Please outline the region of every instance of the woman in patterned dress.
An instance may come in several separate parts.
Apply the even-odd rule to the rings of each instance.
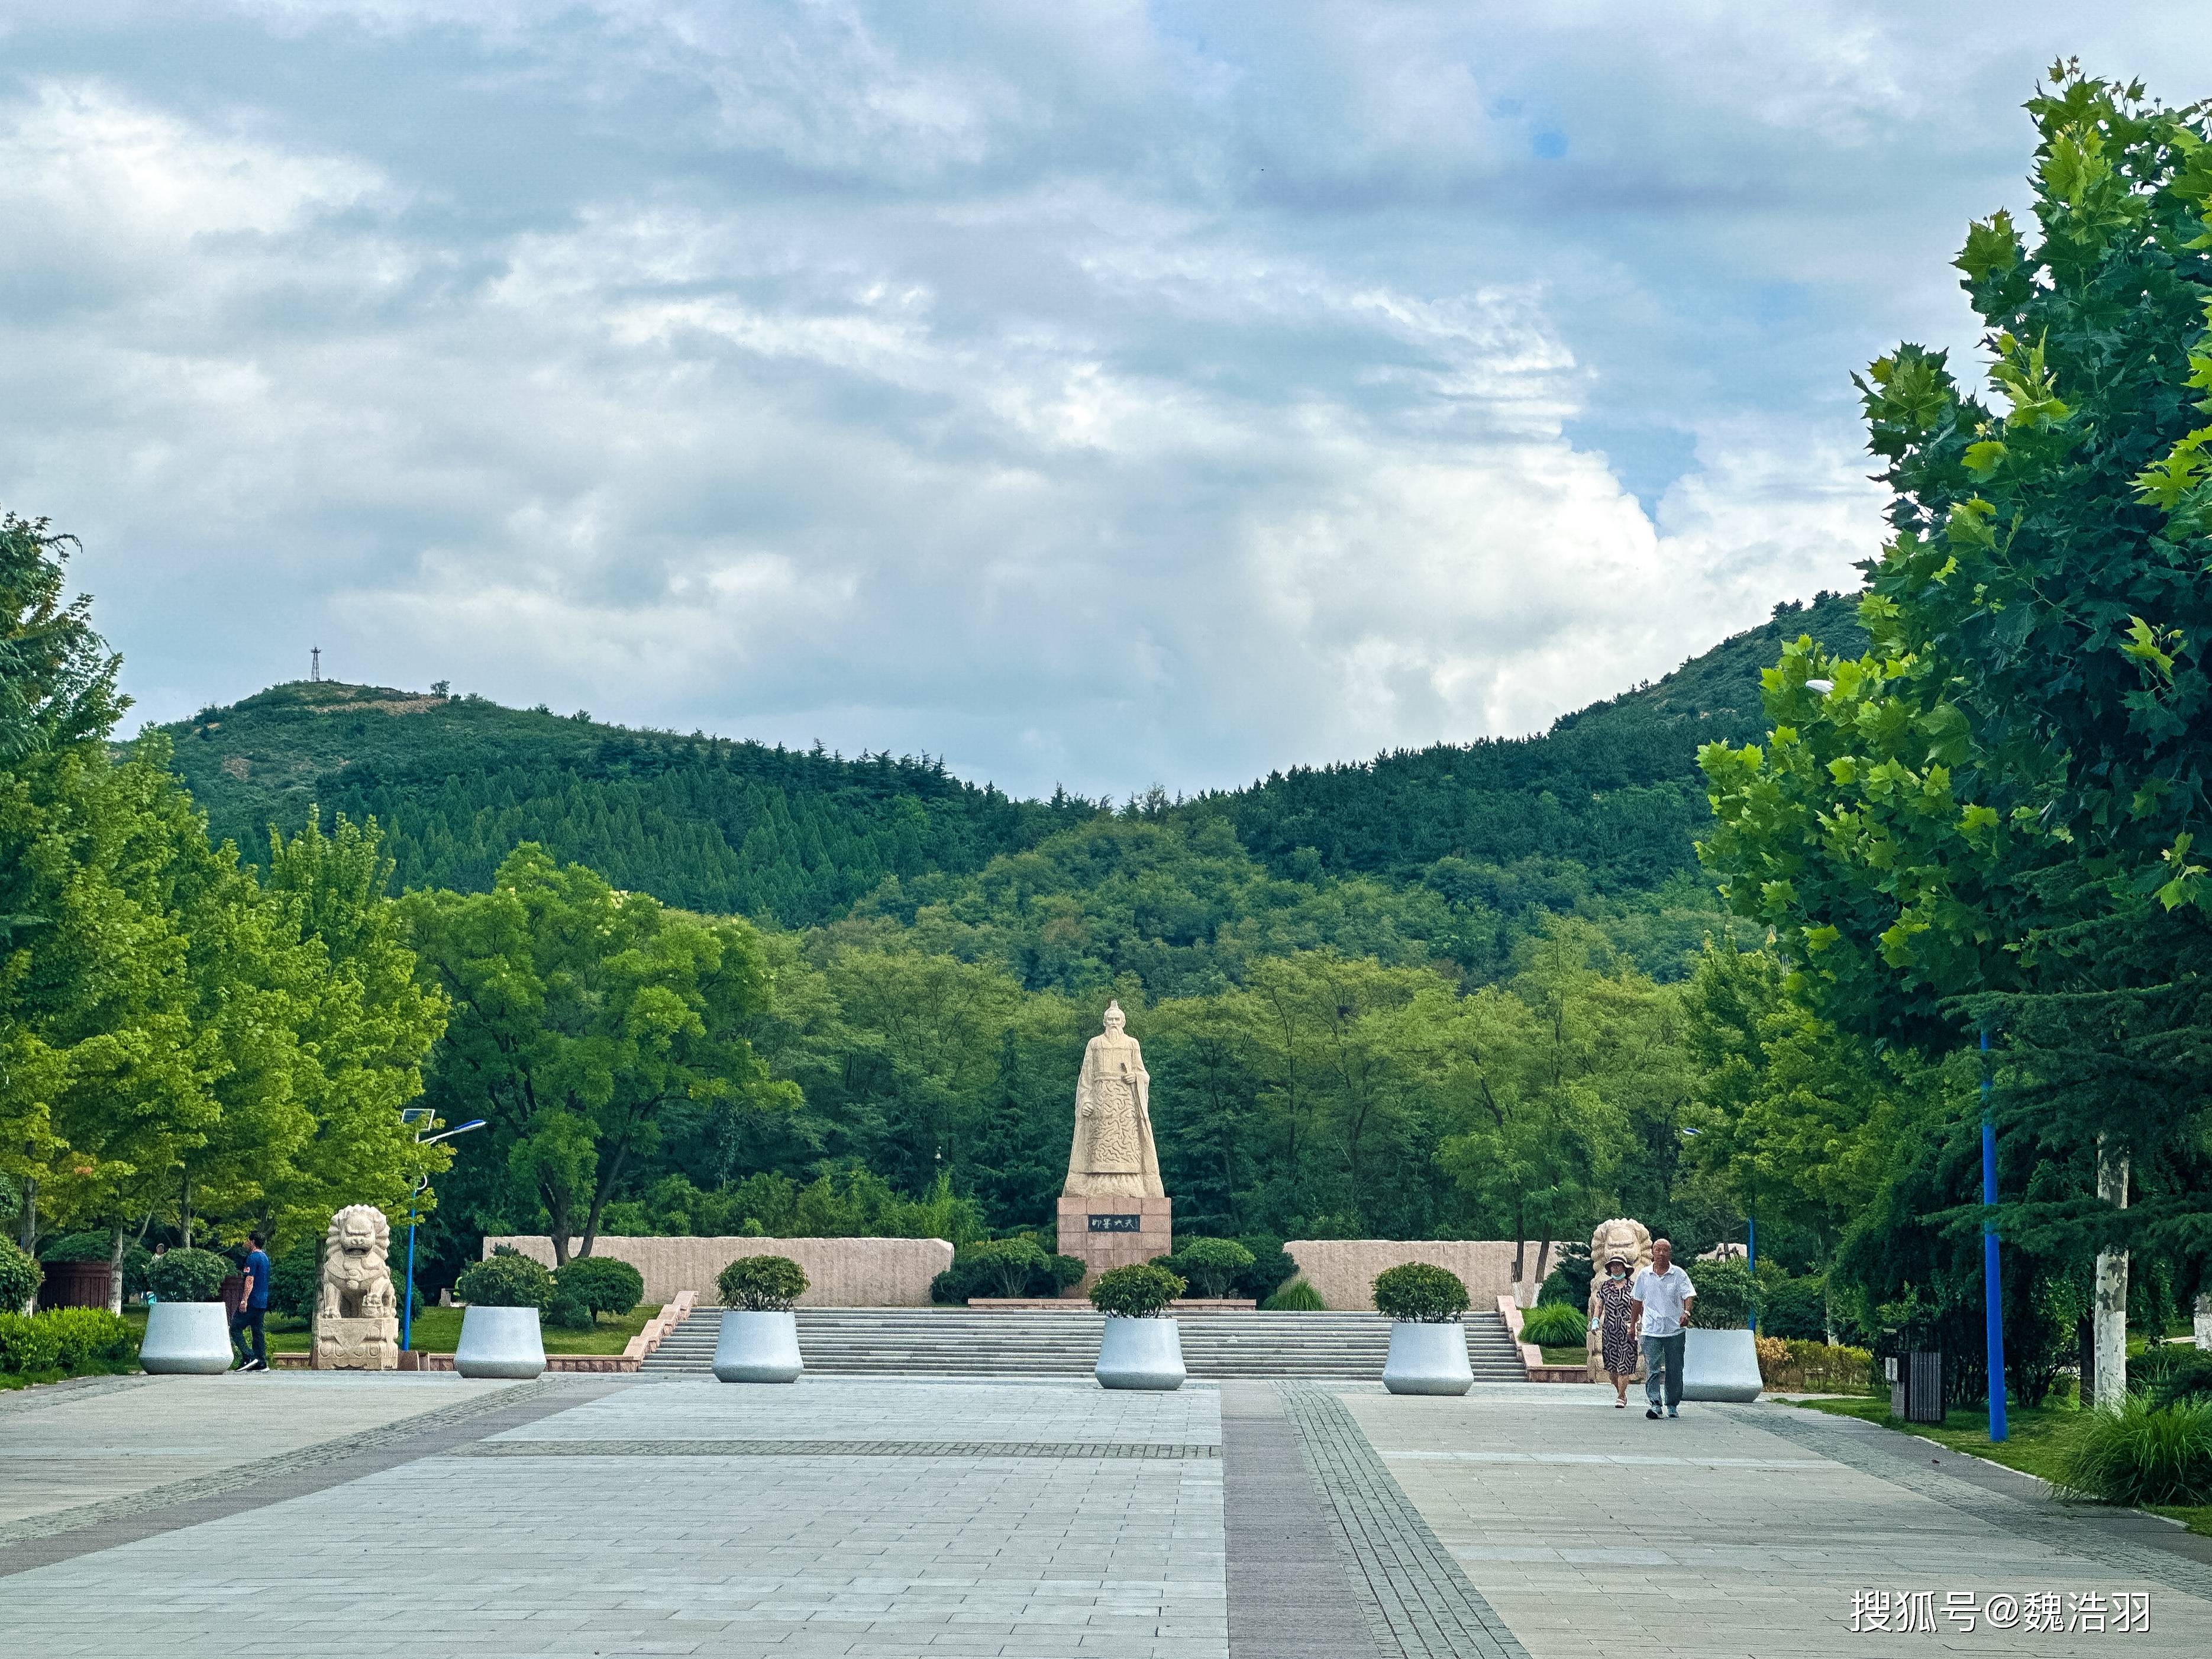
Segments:
[[[1601,1362],[1617,1391],[1616,1408],[1626,1409],[1627,1389],[1638,1364],[1638,1348],[1632,1312],[1629,1265],[1624,1257],[1614,1255],[1605,1263],[1605,1278],[1597,1285],[1596,1301],[1599,1312]]]

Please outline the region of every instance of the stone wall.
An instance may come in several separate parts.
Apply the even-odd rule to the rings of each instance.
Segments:
[[[1385,1269],[1414,1261],[1437,1266],[1454,1273],[1466,1284],[1474,1310],[1487,1310],[1499,1296],[1515,1297],[1513,1267],[1516,1245],[1509,1241],[1302,1240],[1286,1243],[1284,1248],[1331,1310],[1373,1310],[1372,1282]],[[1526,1246],[1524,1269],[1529,1279],[1521,1300],[1532,1299],[1540,1282],[1534,1279],[1540,1243],[1531,1240]],[[1559,1246],[1555,1242],[1545,1266],[1547,1273],[1558,1262]]]
[[[601,1237],[595,1243],[593,1255],[627,1261],[637,1268],[644,1279],[646,1304],[666,1304],[683,1291],[693,1291],[703,1307],[719,1305],[716,1279],[722,1268],[742,1255],[778,1255],[798,1261],[811,1282],[799,1305],[840,1307],[908,1307],[929,1305],[931,1280],[951,1264],[953,1246],[938,1239]],[[484,1255],[504,1243],[550,1267],[554,1260],[551,1240],[544,1236],[486,1237]]]

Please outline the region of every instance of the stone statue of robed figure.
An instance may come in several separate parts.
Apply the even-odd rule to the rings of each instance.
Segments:
[[[1075,1116],[1067,1177],[1059,1206],[1060,1251],[1083,1260],[1087,1270],[1085,1281],[1111,1267],[1146,1261],[1171,1250],[1171,1205],[1162,1183],[1150,1116],[1150,1083],[1139,1044],[1126,1030],[1126,1017],[1116,1002],[1109,1002],[1103,1017],[1103,1030],[1087,1043],[1075,1091]]]
[[[1126,1018],[1116,1002],[1110,1002],[1103,1016],[1103,1031],[1089,1041],[1077,1082],[1075,1123],[1065,1194],[1083,1197],[1164,1197],[1149,1116],[1149,1078],[1138,1041],[1126,1033]]]

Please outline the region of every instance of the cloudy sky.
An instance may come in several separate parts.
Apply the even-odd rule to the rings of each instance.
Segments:
[[[2018,105],[2054,54],[2147,81],[2172,102],[2212,94],[2212,11],[2162,4],[2014,3],[1994,46],[1984,4],[1093,4],[271,0],[9,0],[0,22],[0,504],[69,529],[142,715],[165,720],[305,673],[311,643],[337,678],[460,690],[674,729],[930,754],[1018,793],[1237,784],[1277,766],[1537,728],[1764,618],[1776,601],[1851,584],[1879,523],[1848,374],[1901,337],[1972,349],[1949,260],[1968,218],[2023,199],[2029,132]]]

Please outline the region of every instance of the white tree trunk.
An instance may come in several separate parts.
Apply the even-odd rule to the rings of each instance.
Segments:
[[[108,1300],[108,1311],[112,1315],[121,1315],[123,1297],[123,1267],[125,1233],[123,1224],[118,1221],[114,1229],[111,1255],[111,1282]]]
[[[2100,1254],[2096,1261],[2094,1331],[2095,1371],[2094,1405],[2102,1409],[2118,1409],[2126,1394],[2126,1320],[2129,1258],[2125,1251],[2106,1250]],[[2098,1163],[2098,1191],[2100,1200],[2124,1210],[2128,1204],[2129,1160],[2124,1157],[2108,1156],[2100,1136]]]
[[[2195,1302],[2193,1328],[2195,1346],[2201,1350],[2212,1350],[2212,1291],[2199,1294]]]

